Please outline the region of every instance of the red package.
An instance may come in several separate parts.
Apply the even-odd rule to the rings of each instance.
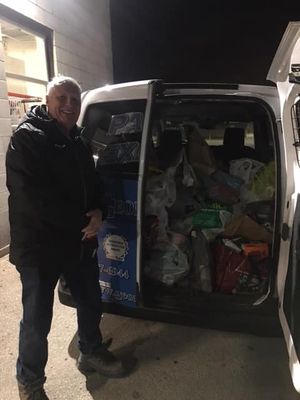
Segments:
[[[243,250],[245,255],[248,256],[254,257],[256,261],[262,260],[268,257],[269,255],[269,248],[268,243],[246,243],[242,245]]]
[[[220,244],[215,244],[213,250],[215,265],[215,290],[223,293],[230,294],[236,287],[238,283],[243,276],[248,275],[251,271],[251,265],[248,257],[241,253],[238,253],[224,245]]]
[[[215,183],[214,185],[207,189],[207,195],[209,199],[220,203],[221,204],[229,205],[236,204],[239,200],[239,196],[237,191],[226,185],[219,183]]]

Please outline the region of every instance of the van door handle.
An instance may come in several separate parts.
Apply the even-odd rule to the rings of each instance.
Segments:
[[[284,241],[288,240],[289,236],[289,233],[290,229],[287,223],[285,223],[282,225],[282,229],[281,236]]]

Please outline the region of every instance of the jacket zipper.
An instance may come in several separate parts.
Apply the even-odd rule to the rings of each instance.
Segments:
[[[84,176],[83,170],[81,166],[80,160],[77,153],[76,142],[76,138],[74,142],[74,147],[75,157],[77,161],[78,166],[80,175],[80,178],[83,190],[83,206],[84,210],[82,211],[86,212],[87,210],[87,190],[85,181]]]
[[[76,145],[76,140],[75,138],[73,145],[73,149],[78,166],[79,170],[80,179],[83,190],[83,213],[86,213],[87,209],[87,190],[85,182],[83,170],[81,166],[80,159],[78,156]],[[81,240],[80,251],[80,260],[81,262],[84,256],[84,245],[82,241]]]

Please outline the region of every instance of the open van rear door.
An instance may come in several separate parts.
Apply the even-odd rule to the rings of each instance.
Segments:
[[[280,247],[280,254],[277,278],[277,286],[279,302],[279,316],[287,346],[290,362],[290,369],[295,389],[300,393],[300,268],[300,151],[300,75],[300,22],[289,22],[268,74],[267,79],[276,83],[280,99],[280,106],[283,137],[279,139],[282,145],[281,158],[281,179],[283,183],[282,203],[282,231]]]

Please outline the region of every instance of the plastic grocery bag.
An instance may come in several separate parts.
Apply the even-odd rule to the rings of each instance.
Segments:
[[[235,189],[231,186],[226,183],[218,182],[222,179],[224,182],[224,177],[221,173],[217,174],[214,173],[210,175],[202,175],[201,180],[205,189],[206,197],[211,200],[225,205],[232,205],[239,202],[239,190]],[[214,178],[216,177],[219,181]],[[228,178],[230,176],[227,174]]]
[[[167,203],[171,203],[173,199],[172,197],[173,193],[171,189],[171,196],[169,199],[169,188],[166,181],[164,173],[159,175],[155,175],[148,179],[147,184],[146,190],[145,207],[145,216],[158,216],[159,226],[157,230],[158,240],[164,240],[166,237],[166,230],[168,223],[168,215],[165,207]]]
[[[188,161],[188,160],[185,149],[183,149],[181,155],[180,163],[182,163],[183,171],[182,184],[186,187],[191,187],[196,185],[197,183],[197,179],[194,171],[193,168]]]
[[[145,261],[145,274],[151,278],[161,282],[169,286],[173,285],[175,283],[186,275],[188,274],[190,268],[188,262],[187,257],[180,248],[173,243],[165,241],[159,243],[152,249],[150,258]]]
[[[198,211],[201,207],[200,202],[196,199],[193,188],[177,187],[176,200],[172,206],[169,210],[169,215],[170,219],[180,219],[185,218],[193,214]]]
[[[258,161],[248,158],[241,158],[239,159],[230,161],[230,166],[229,171],[231,176],[232,175],[240,178],[243,180],[245,184],[249,184],[253,179],[254,177],[258,172],[260,170],[264,167],[264,164]]]
[[[218,168],[211,176],[212,179],[216,182],[221,183],[228,186],[238,192],[240,188],[244,182],[240,177],[231,175],[219,169]]]
[[[145,216],[156,215],[159,220],[159,228],[158,232],[159,236],[158,240],[166,240],[166,231],[168,223],[168,214],[166,208],[171,207],[174,203],[176,199],[176,185],[174,177],[176,170],[177,164],[167,169],[167,170],[162,173],[158,175],[154,175],[147,180],[146,188],[145,209]]]
[[[237,252],[226,246],[222,244],[217,243],[213,246],[213,250],[215,265],[215,290],[227,294],[233,293],[236,288],[239,284],[239,282],[243,280],[249,276],[251,272],[251,265],[249,259],[243,254]]]
[[[251,192],[256,194],[258,200],[269,200],[273,199],[275,191],[275,162],[273,161],[263,167],[254,177],[251,184],[250,188]]]
[[[170,219],[169,223],[169,227],[171,231],[174,231],[181,234],[188,235],[191,231],[193,226],[192,221],[193,217],[191,216],[187,216],[189,217],[182,218],[178,218]]]
[[[199,289],[204,292],[209,293],[213,292],[212,291],[211,264],[211,259],[210,248],[208,242],[203,234],[200,230],[193,230],[191,233],[192,243],[193,257],[192,266],[193,264],[192,281],[192,287]]]
[[[206,190],[206,194],[209,199],[213,201],[219,202],[221,204],[228,205],[232,205],[238,203],[240,199],[239,197],[239,193],[235,190],[234,190],[230,187],[221,183],[216,183],[216,184],[210,187]]]
[[[146,189],[145,214],[148,215],[155,215],[159,218],[160,230],[159,239],[166,239],[166,231],[168,223],[168,214],[166,208],[171,208],[174,204],[176,200],[176,185],[175,174],[180,164],[183,163],[183,178],[182,183],[189,187],[194,184],[196,179],[192,169],[188,162],[183,150],[179,155],[175,163],[162,173],[158,175],[154,175],[147,180]],[[191,203],[183,205],[181,202],[181,211],[187,211],[185,205],[189,207]],[[194,208],[197,206],[196,201],[193,201],[192,205]],[[180,203],[178,206],[180,210]]]

